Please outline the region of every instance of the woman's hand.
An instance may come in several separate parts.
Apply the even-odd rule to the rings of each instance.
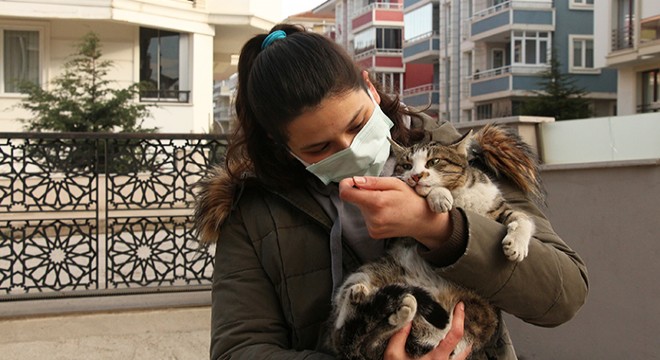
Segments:
[[[429,207],[425,199],[421,197],[410,187],[401,180],[391,177],[355,177],[342,180],[339,184],[339,194],[341,199],[355,204],[361,210],[371,237],[377,239],[406,236],[414,238],[431,250],[452,233],[451,222],[447,213],[435,213]]]
[[[444,360],[448,359],[455,360],[464,360],[470,355],[471,349],[471,345],[460,353],[451,356],[463,335],[464,327],[464,307],[463,303],[459,303],[454,310],[453,319],[450,330],[442,341],[438,345],[435,349],[418,359],[429,360]],[[405,352],[405,343],[411,328],[411,323],[410,323],[391,337],[384,354],[384,360],[413,359]]]

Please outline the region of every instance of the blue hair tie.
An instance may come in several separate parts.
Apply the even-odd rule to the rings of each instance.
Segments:
[[[288,35],[282,30],[276,30],[271,33],[266,37],[262,43],[261,47],[262,51],[264,49],[276,40],[284,38]]]

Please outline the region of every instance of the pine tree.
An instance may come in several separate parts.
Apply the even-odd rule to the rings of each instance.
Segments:
[[[542,91],[535,91],[536,96],[525,101],[521,110],[521,115],[542,116],[554,117],[557,120],[577,119],[590,117],[593,114],[589,108],[589,101],[584,98],[586,91],[582,88],[575,85],[575,79],[568,74],[560,72],[560,63],[554,55],[550,61],[550,68],[541,75],[542,79],[540,83],[543,89]]]
[[[134,84],[122,89],[111,88],[112,81],[107,78],[108,72],[113,65],[111,61],[101,59],[102,55],[100,39],[94,32],[88,32],[76,47],[77,51],[65,65],[63,74],[51,80],[52,90],[44,90],[37,84],[26,82],[19,85],[20,91],[28,95],[18,106],[31,112],[34,117],[24,121],[26,131],[88,132],[151,132],[157,129],[142,129],[142,122],[151,114],[147,106],[133,101],[139,93],[140,85]]]

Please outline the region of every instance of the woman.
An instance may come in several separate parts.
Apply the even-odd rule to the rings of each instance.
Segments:
[[[195,218],[203,241],[217,242],[213,286],[211,358],[221,358],[333,358],[325,345],[325,325],[330,313],[332,291],[353,269],[384,254],[384,239],[405,236],[418,240],[420,254],[448,279],[478,292],[499,308],[537,326],[556,326],[569,320],[584,303],[588,289],[586,269],[581,259],[555,234],[545,216],[516,189],[502,183],[507,200],[535,218],[537,233],[530,246],[529,256],[521,263],[507,261],[499,248],[507,229],[501,224],[458,208],[440,214],[430,211],[426,201],[400,180],[386,176],[393,173],[386,133],[401,144],[432,140],[450,142],[460,136],[450,124],[433,125],[426,116],[409,112],[395,99],[383,94],[335,42],[292,25],[278,25],[267,35],[256,35],[243,46],[238,66],[239,78],[236,101],[238,128],[226,153],[226,171],[220,169],[201,183]],[[503,324],[491,346],[472,358],[516,359],[506,328]],[[447,359],[462,333],[462,307],[458,305],[450,334],[427,358]],[[390,340],[385,359],[406,359],[404,348],[407,327]]]

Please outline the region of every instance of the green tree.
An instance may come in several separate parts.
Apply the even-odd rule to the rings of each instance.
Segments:
[[[64,64],[64,73],[52,80],[52,90],[44,90],[37,84],[26,82],[19,84],[19,89],[28,96],[18,105],[34,114],[32,118],[22,120],[26,123],[25,130],[30,131],[85,132],[154,132],[156,128],[142,129],[143,120],[150,115],[149,108],[143,104],[137,103],[133,100],[139,95],[140,85],[136,83],[121,89],[111,87],[112,81],[107,78],[108,72],[113,65],[111,61],[101,59],[102,55],[100,39],[94,32],[89,32],[83,37],[71,59]]]
[[[541,75],[542,80],[538,83],[542,86],[543,91],[535,91],[536,96],[525,101],[521,109],[521,115],[542,116],[554,117],[557,120],[561,120],[585,118],[592,116],[592,112],[589,108],[589,101],[584,98],[586,91],[582,88],[575,85],[575,80],[571,75],[560,72],[560,63],[553,54],[550,63],[550,68]]]

